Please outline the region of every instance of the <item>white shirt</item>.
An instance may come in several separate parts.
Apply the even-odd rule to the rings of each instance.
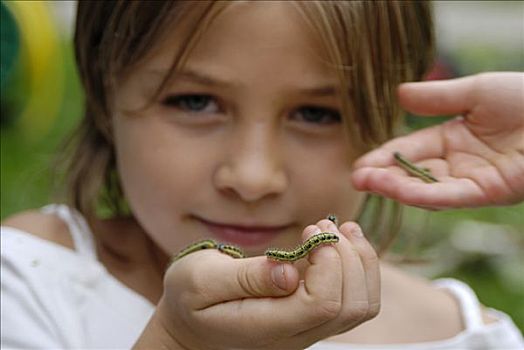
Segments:
[[[97,259],[93,236],[83,217],[76,212],[63,205],[51,205],[41,208],[43,212],[56,214],[68,225],[75,247],[74,251],[17,229],[5,226],[1,227],[1,349],[128,349],[132,347],[146,325],[155,308],[149,301],[114,278]],[[433,342],[410,344],[354,345],[322,341],[312,346],[309,350],[368,349],[404,349],[408,350],[461,349],[524,349],[524,343],[521,333],[506,314],[490,309],[489,314],[498,321],[486,325],[482,321],[478,299],[470,288],[458,280],[444,279],[433,282],[439,287],[448,289],[460,302],[465,328],[461,333],[449,339]]]

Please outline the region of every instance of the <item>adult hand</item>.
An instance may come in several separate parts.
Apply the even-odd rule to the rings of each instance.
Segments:
[[[166,273],[164,293],[153,318],[164,336],[163,344],[171,344],[172,348],[195,349],[229,349],[233,348],[280,349],[302,349],[320,340],[353,328],[376,315],[380,304],[380,282],[378,260],[376,254],[355,223],[345,223],[338,229],[330,220],[322,220],[315,225],[308,226],[303,232],[304,240],[314,234],[327,231],[337,233],[340,239],[337,244],[318,247],[308,255],[309,265],[305,268],[303,281],[299,281],[299,274],[294,265],[269,261],[265,256],[240,259],[234,259],[215,250],[206,250],[190,254],[173,263]],[[149,340],[141,339],[135,348],[145,348],[158,344],[153,342],[160,337],[150,337]]]
[[[487,73],[450,80],[402,84],[397,91],[401,105],[410,112],[421,115],[461,114],[462,117],[394,139],[358,159],[354,164],[352,183],[357,190],[373,192],[409,205],[437,209],[515,204],[524,199],[524,73]],[[399,152],[418,166],[429,168],[439,183],[426,183],[415,177],[410,176],[395,164],[393,152]]]

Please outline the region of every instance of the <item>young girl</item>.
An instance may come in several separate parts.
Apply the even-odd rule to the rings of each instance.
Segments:
[[[78,131],[68,173],[70,205],[52,205],[6,219],[2,228],[2,344],[6,348],[267,349],[359,349],[401,349],[514,348],[522,345],[520,334],[505,314],[481,308],[470,289],[456,280],[444,280],[433,283],[413,277],[384,262],[380,262],[355,221],[366,208],[365,194],[355,191],[350,182],[352,160],[395,135],[401,114],[394,92],[400,82],[419,80],[430,65],[433,48],[430,9],[427,2],[79,2],[75,42],[77,60],[86,95],[86,114]],[[321,245],[297,264],[273,261],[262,255],[269,246],[289,248],[320,232],[336,233],[339,243]],[[188,254],[170,265],[171,256],[190,244],[207,238],[241,247],[249,257],[236,260],[214,248]],[[342,224],[338,227],[325,216],[334,212]],[[105,218],[95,209],[109,208],[111,215]]]

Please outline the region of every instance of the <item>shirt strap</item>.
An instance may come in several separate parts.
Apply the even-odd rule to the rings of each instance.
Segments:
[[[484,324],[482,316],[480,303],[474,291],[465,283],[455,279],[449,278],[443,278],[433,281],[433,283],[437,288],[448,290],[456,299],[459,303],[463,321],[466,329],[473,330],[481,328]]]
[[[92,260],[97,260],[97,256],[94,242],[93,235],[86,221],[81,214],[66,205],[60,204],[51,204],[40,208],[41,212],[48,214],[53,214],[59,217],[66,224],[68,228],[74,243],[75,249],[80,255]]]

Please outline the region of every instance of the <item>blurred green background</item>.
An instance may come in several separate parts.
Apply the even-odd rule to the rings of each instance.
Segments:
[[[0,214],[2,219],[11,214],[25,209],[38,207],[49,203],[51,184],[57,175],[50,172],[50,164],[65,135],[73,129],[81,115],[82,96],[75,68],[71,41],[74,12],[74,1],[24,2],[1,2],[9,8],[9,14],[2,9],[2,77],[0,145],[1,149]],[[395,250],[417,262],[406,264],[406,268],[429,277],[456,277],[468,283],[478,295],[482,303],[510,314],[520,329],[524,331],[524,204],[514,206],[438,212],[429,212],[412,208],[407,209],[399,240]],[[523,22],[524,4],[520,2],[495,1],[491,2],[435,2],[437,34],[439,46],[439,61],[429,78],[436,79],[468,75],[484,71],[510,70],[524,71],[524,33]],[[407,118],[409,127],[415,129],[427,126],[436,119],[411,117]],[[10,17],[19,28],[13,33],[8,24]],[[4,59],[5,55],[13,56],[12,60]],[[13,53],[5,54],[4,49]]]

